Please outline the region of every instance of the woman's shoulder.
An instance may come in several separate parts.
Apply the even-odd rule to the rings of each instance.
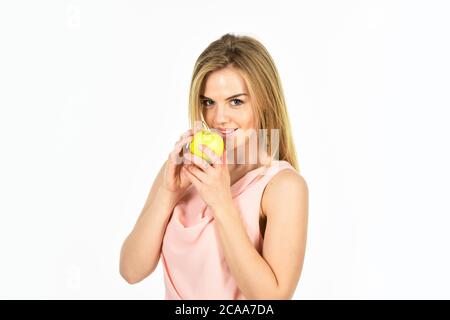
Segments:
[[[286,193],[290,190],[301,191],[306,191],[308,188],[307,183],[304,177],[299,173],[295,170],[288,168],[283,168],[275,173],[268,182],[265,188],[265,192],[266,196],[270,196],[277,195],[281,196],[282,193]]]
[[[308,197],[308,186],[304,177],[292,167],[286,167],[284,168],[280,168],[270,179],[264,189],[261,201],[262,208],[265,216],[269,212],[271,208],[277,206],[281,203],[288,201],[294,201],[297,199],[304,199]]]

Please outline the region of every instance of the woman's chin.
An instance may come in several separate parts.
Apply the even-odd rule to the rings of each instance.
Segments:
[[[236,150],[240,148],[244,148],[245,144],[245,142],[241,143],[237,143],[236,141],[224,141],[225,143],[224,145],[227,152],[230,152]]]

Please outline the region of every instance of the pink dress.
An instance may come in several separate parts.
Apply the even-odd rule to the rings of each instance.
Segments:
[[[214,224],[215,220],[212,214],[192,185],[174,208],[163,239],[161,255],[163,266],[166,293],[165,298],[169,300],[187,299],[192,300],[210,299],[231,300],[241,300],[246,299],[239,289],[227,265]],[[263,240],[259,227],[261,197],[265,187],[274,175],[284,169],[296,170],[286,161],[273,161],[270,167],[260,167],[250,171],[231,186],[231,190],[234,204],[239,211],[249,238],[257,250],[261,255]]]

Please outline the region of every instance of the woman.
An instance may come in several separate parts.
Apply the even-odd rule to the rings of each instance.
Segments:
[[[252,37],[227,34],[209,45],[199,57],[195,65],[191,84],[189,114],[192,129],[182,135],[156,177],[145,204],[133,230],[124,242],[121,252],[120,273],[130,283],[139,282],[153,272],[162,256],[167,299],[291,299],[300,278],[306,247],[308,212],[308,190],[306,182],[299,173],[282,87],[274,62],[262,44]],[[204,145],[201,151],[209,156],[210,162],[191,154],[185,147],[201,127],[195,126],[199,122],[209,129],[215,129],[222,135],[226,146],[223,156],[219,157]],[[257,131],[259,148],[257,160],[253,162],[255,152],[248,149]],[[274,138],[270,131],[277,133]],[[242,156],[242,146],[246,150]]]

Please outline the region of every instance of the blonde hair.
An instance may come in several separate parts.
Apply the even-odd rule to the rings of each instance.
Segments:
[[[279,129],[278,159],[288,161],[298,172],[299,170],[295,147],[292,136],[290,123],[280,78],[274,62],[267,50],[258,40],[248,36],[240,36],[228,33],[211,43],[200,55],[195,64],[192,76],[189,98],[189,115],[191,128],[199,121],[205,124],[200,100],[200,96],[204,90],[207,76],[213,72],[230,66],[236,68],[242,76],[249,90],[256,122],[257,128],[262,129],[267,129],[267,133],[271,133],[271,129]],[[268,148],[269,154],[274,154],[271,136],[267,134],[264,138]]]

